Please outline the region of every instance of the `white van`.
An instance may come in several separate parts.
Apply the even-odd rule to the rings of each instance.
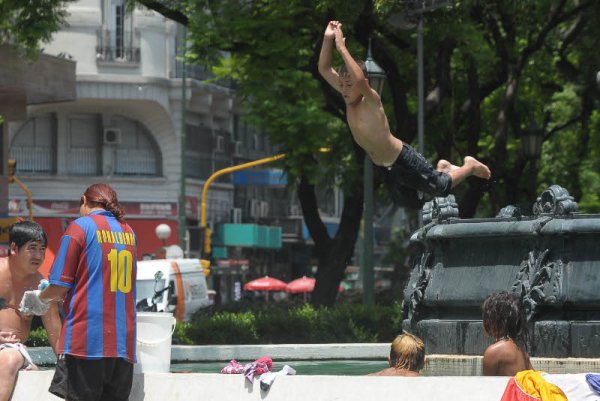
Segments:
[[[155,260],[145,260],[137,262],[137,273],[136,306],[138,311],[171,312],[178,321],[189,321],[194,313],[210,304],[205,274],[200,259],[159,259]]]

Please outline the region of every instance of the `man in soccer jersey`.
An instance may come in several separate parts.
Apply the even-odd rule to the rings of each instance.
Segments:
[[[128,401],[132,385],[136,341],[135,336],[136,315],[135,298],[137,240],[130,226],[123,220],[123,210],[119,204],[116,193],[108,184],[100,183],[87,188],[80,200],[80,217],[70,224],[61,240],[61,244],[49,276],[50,286],[36,296],[29,305],[34,311],[43,313],[43,305],[53,300],[64,299],[65,316],[58,344],[59,357],[54,377],[49,390],[53,394],[71,401]]]
[[[9,256],[0,258],[0,391],[0,401],[5,401],[10,398],[19,370],[33,370],[37,369],[23,343],[28,339],[31,328],[33,315],[25,315],[16,310],[24,292],[28,290],[35,290],[43,277],[38,271],[44,260],[47,241],[45,233],[39,224],[31,221],[22,221],[14,224],[9,230]],[[57,306],[55,303],[46,314],[41,318],[47,333],[49,341],[55,352],[61,326],[61,322]]]

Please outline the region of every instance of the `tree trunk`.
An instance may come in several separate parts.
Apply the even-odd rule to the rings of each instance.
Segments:
[[[332,306],[335,302],[339,286],[344,275],[345,270],[353,255],[363,210],[363,198],[362,179],[358,178],[353,182],[352,187],[345,192],[343,209],[338,229],[335,236],[331,238],[319,214],[315,190],[314,186],[303,176],[298,184],[298,194],[304,217],[308,230],[314,242],[314,250],[318,260],[318,268],[316,276],[316,284],[312,296],[312,304],[316,306]]]

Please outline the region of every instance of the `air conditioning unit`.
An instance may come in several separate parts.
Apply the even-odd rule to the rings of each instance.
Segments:
[[[241,157],[242,155],[242,142],[240,141],[235,141],[234,146],[234,152],[233,152],[235,157]]]
[[[121,130],[117,128],[105,128],[103,132],[103,134],[104,144],[111,145],[117,145],[121,143]]]
[[[243,223],[242,222],[242,209],[240,208],[232,208],[231,211],[231,222],[237,224]]]
[[[259,210],[259,216],[262,217],[268,217],[269,211],[269,203],[266,201],[260,201]]]
[[[301,209],[300,205],[294,204],[293,204],[289,206],[288,214],[291,216],[298,216],[302,215]]]
[[[247,202],[247,214],[252,218],[256,218],[260,217],[260,203],[258,200],[254,199],[249,199]]]
[[[220,135],[218,135],[216,136],[215,147],[215,151],[219,152],[223,152],[224,150],[224,140],[225,142],[224,136]]]

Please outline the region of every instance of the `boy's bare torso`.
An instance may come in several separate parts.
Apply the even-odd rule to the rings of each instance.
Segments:
[[[350,129],[355,140],[369,155],[374,164],[382,166],[390,166],[394,164],[402,148],[402,142],[391,134],[387,118],[381,102],[377,105],[371,104],[362,97],[354,104],[348,104],[346,108],[347,119]]]
[[[0,297],[5,299],[5,302],[10,305],[19,305],[24,291],[36,288],[41,275],[32,275],[23,280],[13,278],[8,265],[8,258],[0,258]],[[29,336],[31,325],[32,316],[26,316],[22,315],[10,307],[0,310],[0,332],[10,332],[14,334],[19,341],[25,341]]]

